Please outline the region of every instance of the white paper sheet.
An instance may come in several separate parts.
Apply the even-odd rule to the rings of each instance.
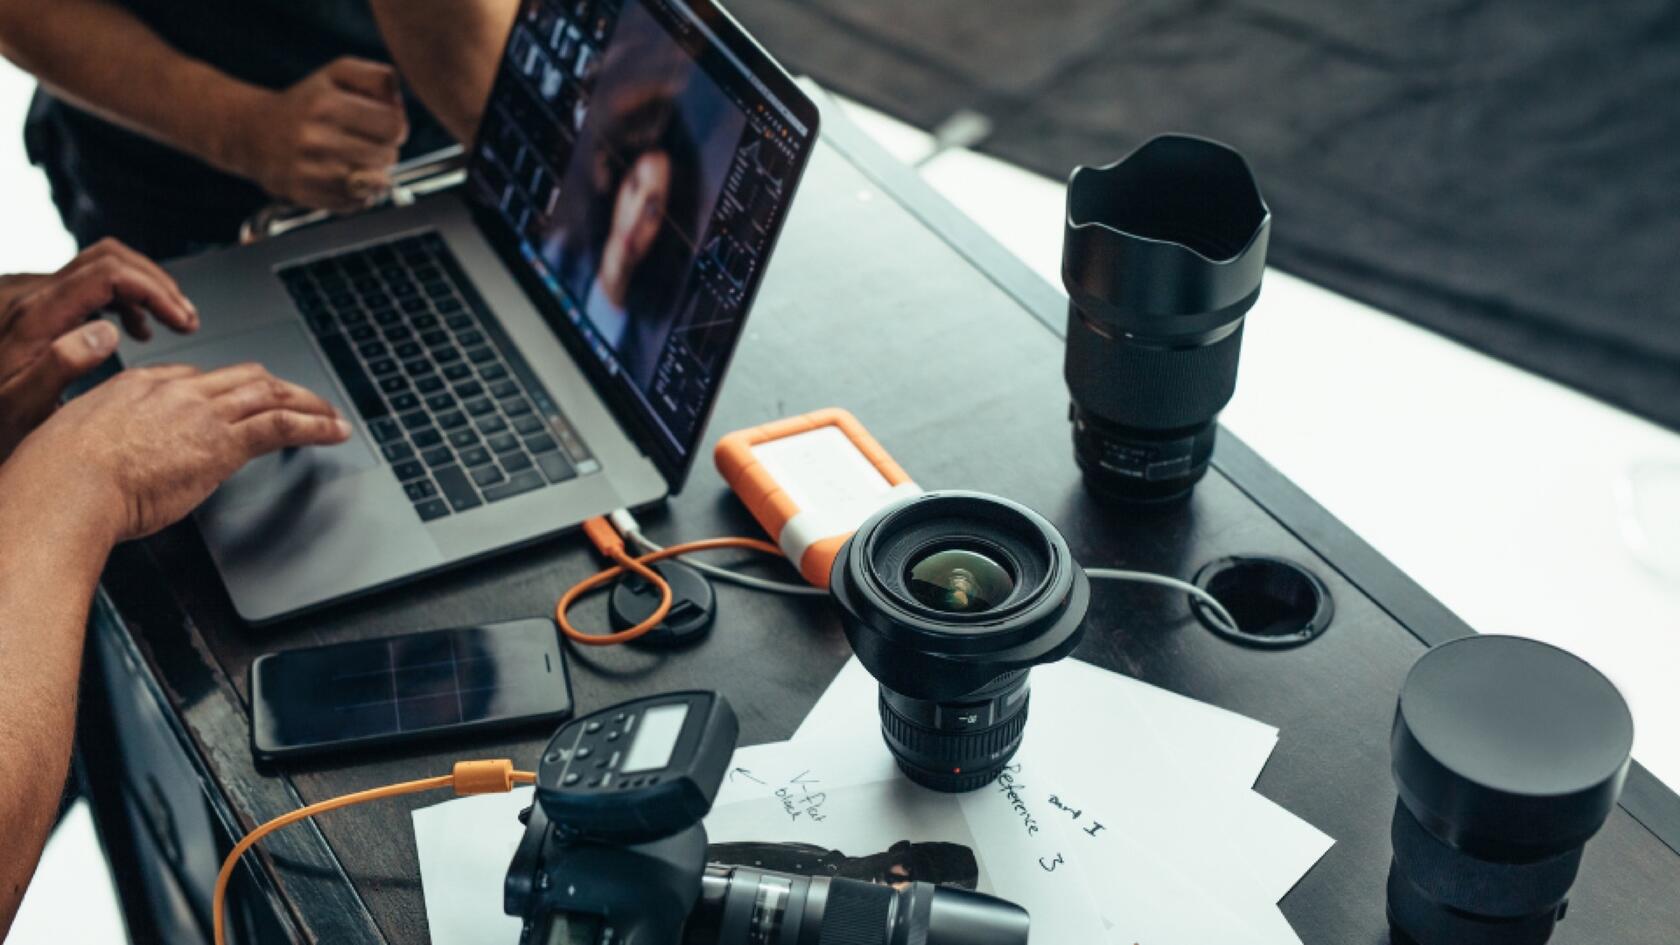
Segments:
[[[1028,733],[1006,779],[979,791],[953,797],[917,789],[900,776],[878,734],[875,683],[854,659],[841,672],[791,742],[740,750],[706,824],[713,841],[805,842],[860,857],[899,840],[940,840],[973,845],[981,887],[1023,904],[1034,916],[1034,943],[1105,941],[1114,945],[1300,945],[1276,903],[1330,846],[1331,839],[1250,789],[1276,742],[1275,728],[1073,660],[1037,668]],[[494,945],[517,940],[519,922],[501,914],[502,878],[523,830],[515,816],[529,802],[529,789],[514,794],[462,799],[414,812],[429,928],[434,945]]]
[[[1086,824],[1101,822],[1108,833],[1150,853],[1153,862],[1190,881],[1222,903],[1240,904],[1243,914],[1267,913],[1332,845],[1331,838],[1250,789],[1276,744],[1276,728],[1073,659],[1033,669],[1033,695],[1020,758],[1038,767],[1059,767],[1073,773],[1063,781],[1071,805],[1087,814]],[[844,667],[797,732],[796,740],[835,738],[877,726],[876,683],[854,658]]]
[[[525,786],[508,793],[460,798],[415,810],[412,814],[429,935],[432,945],[511,945],[519,940],[522,924],[520,919],[503,914],[503,882],[524,828],[517,818],[520,811],[531,804],[533,789]]]
[[[1032,945],[1103,941],[1104,920],[1089,892],[1092,886],[1063,852],[1068,844],[1042,797],[989,788],[959,796],[919,788],[904,778],[878,741],[852,739],[844,742],[791,741],[737,751],[727,785],[705,822],[711,842],[766,841],[809,844],[855,857],[881,853],[900,841],[949,843],[968,849],[977,860],[978,890],[1004,896],[1030,912]]]
[[[1200,767],[1200,773],[1211,782],[1251,787],[1276,745],[1277,729],[1261,722],[1071,658],[1032,670],[1032,697],[1026,738],[1048,730],[1076,732],[1097,728],[1110,737],[1153,751],[1153,757],[1179,756]],[[849,737],[849,733],[875,730],[879,725],[876,703],[877,684],[855,657],[848,661],[796,731],[793,739]]]

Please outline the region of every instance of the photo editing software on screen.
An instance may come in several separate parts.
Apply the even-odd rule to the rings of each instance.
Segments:
[[[471,184],[477,200],[494,209],[518,240],[525,260],[559,302],[568,323],[554,330],[576,333],[613,379],[632,395],[679,456],[688,453],[743,320],[748,284],[766,256],[796,158],[810,133],[685,6],[665,0],[526,0],[513,32],[476,152]]]

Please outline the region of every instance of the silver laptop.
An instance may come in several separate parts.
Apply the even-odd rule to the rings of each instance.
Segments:
[[[526,0],[512,30],[463,186],[443,195],[168,266],[205,316],[198,334],[121,347],[125,365],[183,361],[209,369],[251,360],[328,397],[356,427],[353,440],[339,447],[293,451],[260,460],[227,482],[195,515],[239,615],[253,623],[268,622],[543,538],[616,508],[646,506],[678,490],[686,477],[755,292],[817,135],[816,106],[737,24],[708,0]]]

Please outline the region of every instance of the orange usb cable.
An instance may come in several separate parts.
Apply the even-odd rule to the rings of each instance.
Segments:
[[[736,537],[713,538],[679,544],[633,558],[626,550],[624,538],[606,517],[597,517],[584,522],[583,531],[600,553],[614,565],[574,585],[561,596],[556,607],[556,621],[567,638],[581,645],[606,646],[629,642],[651,631],[667,617],[672,603],[672,591],[664,578],[648,565],[672,557],[702,551],[725,549],[743,549],[757,551],[774,556],[781,556],[781,548],[764,540]],[[607,634],[592,634],[581,631],[569,621],[568,610],[584,595],[608,584],[627,572],[635,573],[660,590],[660,604],[648,618],[625,630]]]
[[[225,896],[234,870],[242,856],[264,837],[276,830],[318,814],[374,800],[444,788],[453,788],[457,796],[508,792],[518,784],[534,784],[536,776],[533,772],[515,770],[510,759],[456,762],[451,774],[383,786],[322,801],[270,820],[253,830],[235,845],[223,862],[213,891],[213,933],[215,945],[225,945]]]

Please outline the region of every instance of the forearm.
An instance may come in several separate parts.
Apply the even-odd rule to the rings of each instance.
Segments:
[[[424,104],[459,142],[471,143],[491,89],[506,38],[519,6],[515,0],[370,0],[378,23],[400,72]]]
[[[76,698],[84,634],[90,602],[112,541],[109,526],[101,526],[95,498],[62,491],[62,483],[29,482],[15,473],[17,463],[0,466],[0,845],[7,853],[0,857],[0,939],[10,927],[56,814],[67,773],[74,728]]]
[[[0,52],[37,78],[54,93],[103,118],[195,156],[224,171],[245,175],[246,156],[240,153],[239,117],[250,113],[252,103],[272,93],[240,81],[175,49],[129,11],[106,0],[52,0],[50,14],[35,0],[0,0]]]

